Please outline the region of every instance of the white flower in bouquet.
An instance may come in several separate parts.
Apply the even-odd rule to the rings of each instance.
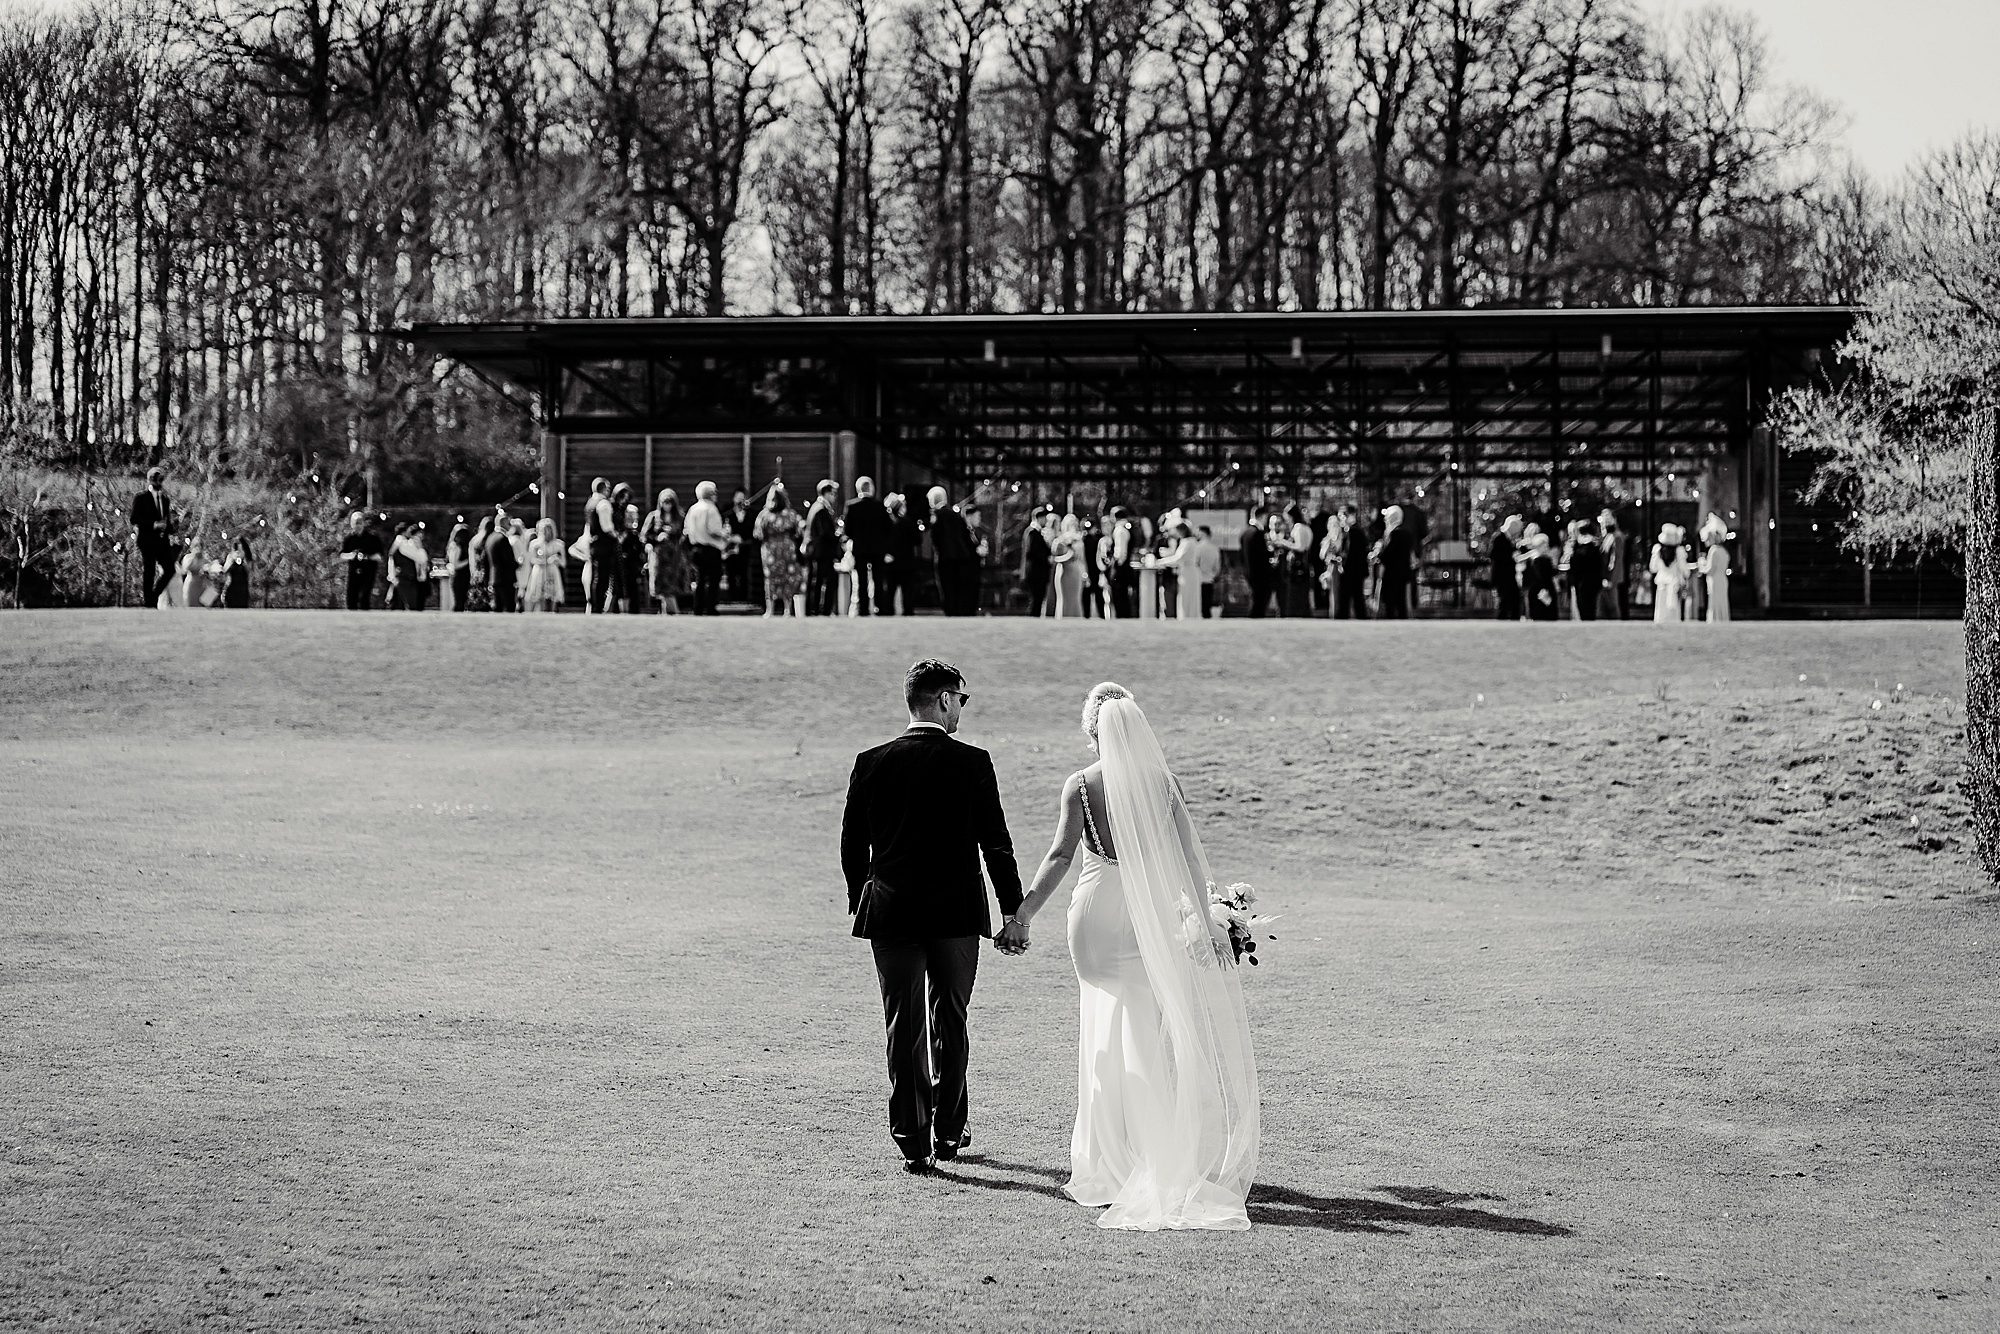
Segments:
[[[1211,923],[1226,935],[1231,952],[1226,961],[1239,963],[1246,959],[1253,966],[1257,965],[1255,934],[1257,928],[1278,919],[1274,916],[1254,913],[1251,909],[1257,900],[1254,888],[1246,882],[1237,882],[1220,889],[1211,881],[1207,887],[1210,904],[1209,911]]]

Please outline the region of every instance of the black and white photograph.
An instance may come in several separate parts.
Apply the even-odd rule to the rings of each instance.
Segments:
[[[2000,5],[1972,0],[0,0],[0,1331],[1749,1331],[1992,1331],[2000,1314]]]

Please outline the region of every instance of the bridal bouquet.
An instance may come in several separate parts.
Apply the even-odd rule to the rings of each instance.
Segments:
[[[1239,882],[1220,888],[1212,882],[1207,885],[1210,922],[1226,931],[1233,957],[1225,961],[1239,963],[1246,959],[1253,966],[1257,966],[1255,929],[1278,919],[1274,916],[1259,914],[1253,911],[1257,895],[1250,884]],[[1222,945],[1218,942],[1215,947],[1220,958]]]

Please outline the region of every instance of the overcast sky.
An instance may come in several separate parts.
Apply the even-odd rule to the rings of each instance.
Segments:
[[[1781,79],[1805,84],[1840,103],[1850,118],[1845,140],[1861,165],[1888,185],[1924,150],[1951,142],[1976,123],[2000,129],[2000,70],[1994,61],[2000,48],[2000,0],[1735,0],[1731,7],[1753,11],[1766,31]],[[1669,14],[1698,7],[1681,0],[1670,0],[1654,7]]]

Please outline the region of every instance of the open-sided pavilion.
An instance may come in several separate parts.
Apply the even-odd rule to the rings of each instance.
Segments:
[[[1831,515],[1799,499],[1811,462],[1779,451],[1763,424],[1773,397],[1826,371],[1856,311],[1819,307],[941,316],[684,317],[417,326],[412,341],[470,369],[535,418],[544,431],[543,509],[574,533],[590,476],[608,475],[650,493],[706,478],[757,493],[775,475],[801,496],[823,475],[846,485],[865,472],[890,488],[1092,484],[1097,495],[1156,513],[1176,505],[1228,505],[1310,494],[1422,505],[1433,537],[1466,537],[1474,503],[1494,488],[1542,494],[1552,515],[1580,488],[1624,494],[1648,533],[1713,508],[1735,527],[1755,606],[1774,609],[1906,602],[1914,592],[1837,551]]]

